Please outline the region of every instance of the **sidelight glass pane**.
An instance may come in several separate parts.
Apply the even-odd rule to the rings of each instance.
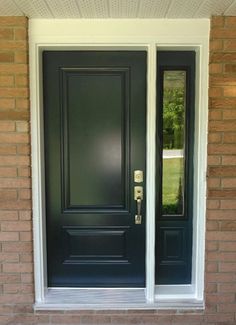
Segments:
[[[162,183],[162,215],[182,215],[184,212],[184,164],[185,159],[184,155],[185,139],[185,123],[186,101],[185,102],[186,94],[186,71],[164,71],[163,80],[163,122],[162,120],[163,128],[163,140],[162,163],[163,168]]]

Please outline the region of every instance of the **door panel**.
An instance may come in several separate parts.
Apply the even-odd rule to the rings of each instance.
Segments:
[[[135,185],[133,176],[134,170],[143,170],[145,176],[146,96],[146,53],[141,51],[137,52],[81,51],[44,51],[43,56],[44,92],[46,197],[47,240],[48,260],[48,286],[108,287],[125,286],[144,286],[145,274],[145,196],[142,205],[143,222],[139,225],[134,223],[137,208],[133,195]],[[143,182],[144,191],[145,195],[145,183]]]

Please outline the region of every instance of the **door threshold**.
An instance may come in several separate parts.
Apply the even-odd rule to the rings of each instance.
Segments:
[[[146,297],[145,288],[48,288],[44,301],[36,302],[34,306],[35,310],[95,310],[117,310],[142,309],[146,310],[151,309],[203,309],[204,305],[202,301],[197,300],[193,298],[183,299],[174,299],[168,300],[160,298],[154,302],[147,301]]]

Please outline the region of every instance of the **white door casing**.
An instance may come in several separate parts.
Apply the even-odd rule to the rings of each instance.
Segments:
[[[83,20],[69,19],[54,20],[32,19],[29,24],[31,118],[32,154],[33,217],[34,229],[35,296],[35,309],[108,308],[202,308],[204,304],[203,292],[204,288],[205,217],[206,207],[206,169],[207,147],[208,87],[209,19],[175,20],[118,19],[114,20]],[[89,289],[85,290],[64,288],[60,290],[47,287],[45,203],[43,129],[42,59],[42,53],[43,49],[60,50],[98,49],[115,50],[123,49],[132,50],[147,50],[147,61],[147,174],[146,178],[147,184],[146,239],[146,289],[140,292],[140,298],[135,301],[135,296],[139,296],[137,291],[121,289],[126,303],[113,303],[117,298],[117,290],[103,289],[108,302],[100,306],[92,298],[95,294],[91,290],[91,303],[85,304],[79,301],[86,295],[89,300]],[[193,243],[192,266],[192,285],[160,286],[155,286],[155,136],[156,88],[156,54],[157,50],[195,50],[197,59],[196,66],[196,86],[194,160]]]

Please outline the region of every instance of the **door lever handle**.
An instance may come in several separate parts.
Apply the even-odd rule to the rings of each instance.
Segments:
[[[142,208],[143,191],[143,187],[141,186],[135,186],[134,189],[134,200],[138,201],[137,202],[137,214],[135,216],[135,224],[141,224],[142,222],[141,208]]]

